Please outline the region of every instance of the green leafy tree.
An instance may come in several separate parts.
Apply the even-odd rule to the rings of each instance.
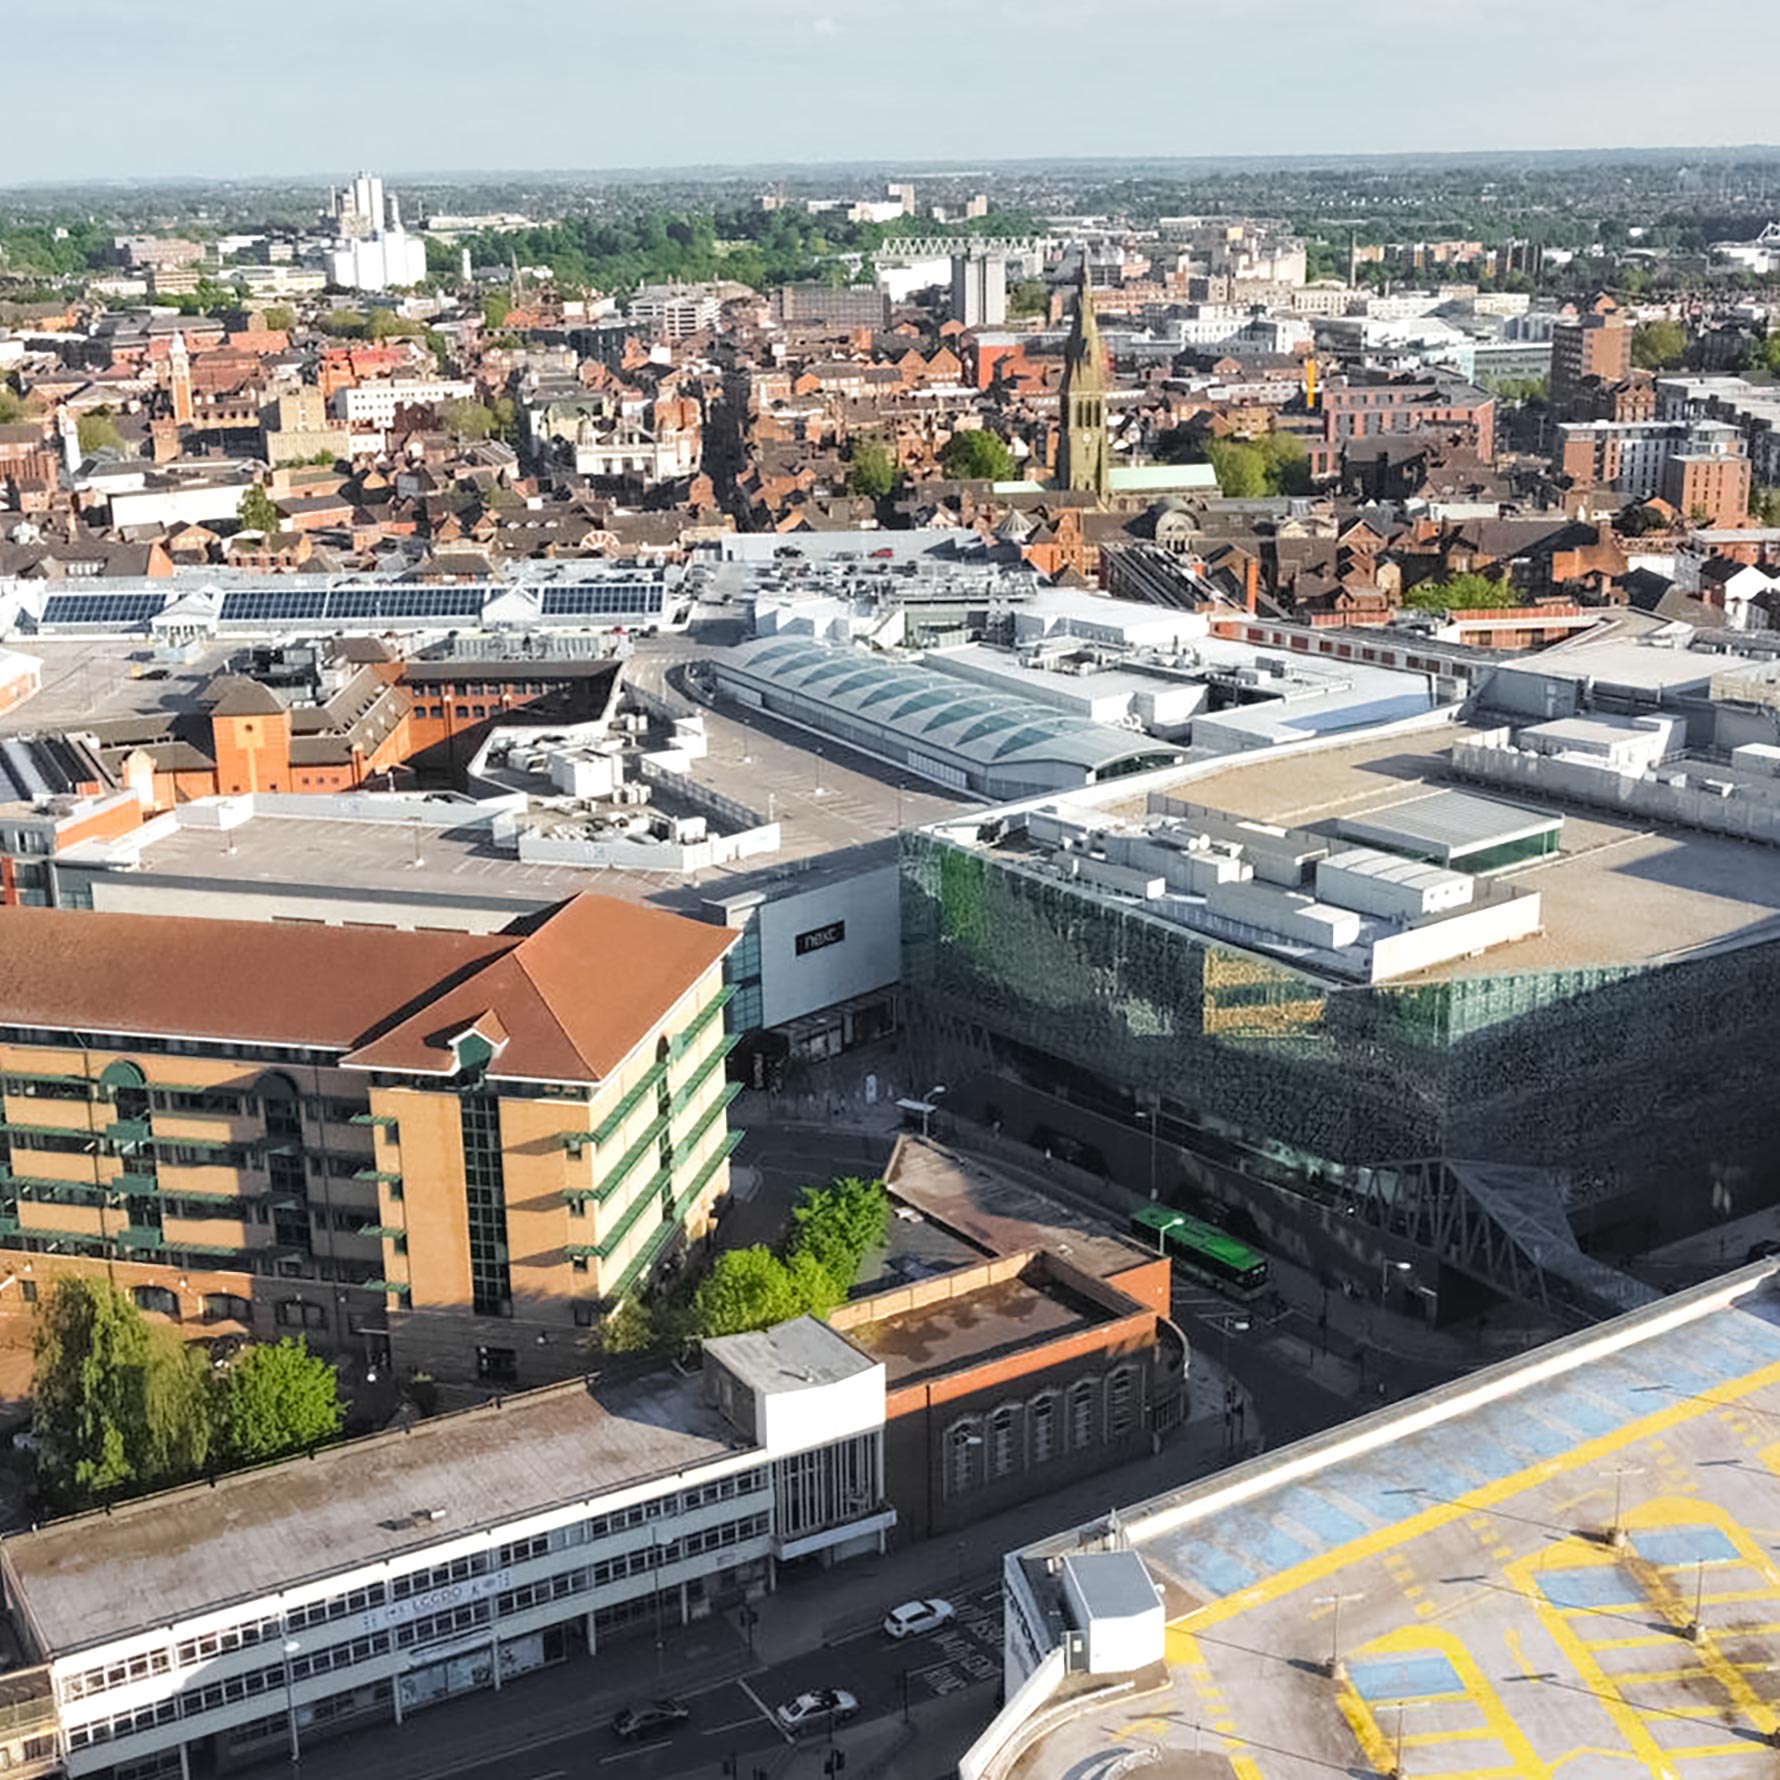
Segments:
[[[700,1337],[715,1337],[766,1327],[798,1315],[798,1303],[792,1281],[784,1263],[768,1247],[758,1246],[721,1252],[697,1290],[693,1306],[693,1328]]]
[[[876,440],[867,439],[856,442],[853,448],[847,483],[850,493],[881,501],[891,493],[898,479],[898,468],[895,457],[886,445]]]
[[[282,525],[282,516],[264,488],[256,484],[245,491],[238,505],[237,513],[242,529],[270,535],[279,531]]]
[[[1251,499],[1263,497],[1270,493],[1265,456],[1255,445],[1229,440],[1211,440],[1205,447],[1206,458],[1213,467],[1221,495],[1231,499]]]
[[[202,1467],[211,1449],[211,1427],[199,1365],[171,1330],[151,1327],[131,1300],[104,1281],[76,1277],[60,1280],[39,1314],[34,1340],[33,1401],[40,1485],[57,1505],[71,1509],[184,1479]]]
[[[481,440],[489,437],[496,431],[496,416],[488,406],[469,399],[447,401],[441,408],[441,416],[448,430],[460,439]]]
[[[265,327],[273,332],[293,333],[297,328],[298,320],[295,309],[287,305],[276,305],[267,308],[263,313]]]
[[[617,1354],[647,1351],[657,1345],[659,1333],[655,1318],[648,1307],[634,1296],[623,1300],[599,1325],[596,1336],[597,1345],[603,1352]]]
[[[24,399],[6,383],[0,381],[0,425],[9,425],[18,422],[27,410]]]
[[[791,1259],[811,1257],[824,1269],[842,1299],[854,1283],[865,1255],[883,1239],[889,1216],[888,1197],[882,1182],[847,1176],[823,1188],[806,1188],[793,1210],[786,1248]]]
[[[1022,318],[1046,315],[1049,307],[1049,289],[1042,280],[1028,279],[1016,282],[1008,291],[1008,312],[1011,317]]]
[[[77,425],[79,445],[83,453],[91,453],[105,448],[122,449],[125,442],[109,411],[101,407],[80,416]]]
[[[1641,368],[1654,371],[1672,369],[1683,364],[1687,347],[1686,331],[1679,322],[1660,319],[1641,324],[1634,329],[1632,344],[1632,362]]]
[[[1460,573],[1443,582],[1424,582],[1405,595],[1404,604],[1417,610],[1444,611],[1514,607],[1523,604],[1515,591],[1504,583],[1476,573]]]
[[[480,303],[485,326],[491,330],[497,330],[502,327],[511,311],[512,305],[509,299],[504,295],[496,293],[485,296]]]
[[[318,324],[324,333],[337,338],[366,338],[369,325],[364,313],[348,309],[335,309],[322,316]]]
[[[1311,486],[1307,448],[1301,438],[1291,433],[1274,431],[1264,435],[1254,443],[1262,456],[1268,492],[1291,495],[1307,494]]]
[[[238,1357],[216,1387],[216,1442],[230,1464],[249,1465],[307,1450],[338,1434],[342,1417],[334,1368],[325,1360],[309,1352],[305,1338],[299,1337],[250,1347]]]
[[[1009,447],[994,433],[982,427],[956,431],[941,450],[939,457],[940,466],[947,476],[956,480],[978,480],[1005,481],[1013,479],[1016,473],[1015,460]]]
[[[1776,327],[1752,348],[1749,363],[1750,369],[1780,376],[1780,327]]]
[[[1757,485],[1752,488],[1748,511],[1759,525],[1766,527],[1780,527],[1780,488]]]

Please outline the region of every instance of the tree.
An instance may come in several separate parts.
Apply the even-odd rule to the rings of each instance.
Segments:
[[[694,1333],[707,1338],[767,1327],[798,1315],[791,1278],[783,1262],[764,1245],[721,1252],[695,1295],[693,1310]]]
[[[1206,457],[1214,469],[1220,492],[1225,498],[1238,499],[1259,498],[1269,493],[1266,459],[1256,446],[1229,440],[1211,440],[1206,445]]]
[[[1262,456],[1265,476],[1269,492],[1292,495],[1307,494],[1311,486],[1307,448],[1301,438],[1291,433],[1274,431],[1263,435],[1255,444]]]
[[[1016,472],[1015,460],[1009,448],[995,433],[983,428],[971,428],[955,432],[938,454],[940,466],[947,476],[957,480],[978,480],[1005,481],[1013,479]]]
[[[1686,331],[1679,322],[1661,319],[1641,324],[1634,329],[1632,344],[1632,358],[1635,365],[1651,371],[1671,369],[1680,365],[1685,358],[1687,343]]]
[[[125,441],[107,409],[97,408],[80,416],[77,423],[78,441],[82,452],[88,454],[106,448],[123,449]]]
[[[1515,591],[1504,583],[1476,573],[1459,573],[1442,582],[1424,582],[1404,596],[1404,604],[1417,610],[1438,611],[1515,607],[1523,604]]]
[[[287,305],[278,305],[267,308],[263,313],[265,326],[268,331],[290,334],[296,330],[298,322],[295,309]]]
[[[1780,527],[1780,488],[1757,485],[1752,487],[1748,511],[1759,525],[1766,527]]]
[[[505,296],[497,293],[488,295],[482,299],[481,306],[484,323],[489,330],[497,330],[502,327],[512,309],[511,301]]]
[[[894,456],[886,445],[877,440],[867,439],[854,443],[847,481],[849,492],[874,500],[882,500],[890,494],[898,480],[898,467]]]
[[[1046,315],[1049,307],[1049,289],[1042,280],[1028,279],[1016,282],[1008,291],[1008,312],[1011,317],[1020,318]]]
[[[23,398],[6,383],[0,381],[0,425],[8,425],[18,422],[25,412],[25,403]]]
[[[74,1508],[185,1478],[203,1466],[211,1447],[211,1428],[199,1364],[170,1329],[151,1327],[131,1300],[104,1281],[74,1277],[61,1279],[40,1311],[34,1339],[33,1405],[40,1485],[57,1505]]]
[[[461,439],[480,440],[488,438],[495,430],[496,418],[492,410],[485,405],[469,399],[447,401],[441,408],[441,416],[447,429]]]
[[[599,1325],[595,1338],[600,1351],[616,1354],[646,1351],[656,1345],[658,1336],[655,1320],[648,1307],[635,1297],[627,1297]]]
[[[1749,362],[1750,369],[1780,376],[1780,325],[1776,327],[1752,347]]]
[[[806,1188],[794,1208],[786,1248],[792,1261],[808,1257],[818,1263],[836,1288],[838,1303],[853,1286],[865,1254],[882,1241],[889,1214],[888,1199],[882,1182],[847,1176],[823,1188]]]
[[[238,505],[238,518],[243,529],[269,535],[278,532],[282,525],[282,516],[262,486],[255,484],[245,491]]]
[[[308,1351],[305,1337],[248,1347],[222,1377],[216,1391],[216,1443],[230,1464],[256,1464],[306,1450],[338,1434],[342,1417],[334,1366]]]

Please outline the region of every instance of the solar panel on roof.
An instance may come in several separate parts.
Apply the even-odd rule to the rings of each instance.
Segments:
[[[614,580],[547,588],[543,591],[541,612],[544,617],[594,616],[646,617],[659,615],[663,610],[664,590],[659,583],[633,580]]]
[[[108,626],[122,628],[145,624],[163,609],[169,596],[163,594],[58,594],[47,597],[40,623],[45,626]]]
[[[324,613],[328,596],[325,588],[232,591],[225,594],[219,617],[219,623],[291,622],[320,619]]]

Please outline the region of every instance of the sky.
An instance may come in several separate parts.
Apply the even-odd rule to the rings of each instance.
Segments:
[[[63,78],[7,82],[8,127],[0,184],[101,178],[282,176],[368,165],[393,176],[407,170],[588,169],[775,162],[987,160],[1090,156],[1310,154],[1732,144],[1776,137],[1770,72],[1780,54],[1780,4],[1754,0],[1348,0],[899,0],[678,0],[671,7],[628,0],[436,0],[397,6],[340,0],[244,11],[239,0],[49,0],[11,21],[16,71],[54,67]]]

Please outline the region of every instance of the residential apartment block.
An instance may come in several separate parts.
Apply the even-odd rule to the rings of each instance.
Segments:
[[[722,960],[737,936],[725,929],[600,897],[580,896],[507,933],[475,936],[0,907],[0,1250],[20,1289],[0,1300],[0,1355],[28,1350],[38,1294],[62,1274],[105,1271],[145,1309],[206,1334],[306,1332],[317,1346],[442,1376],[505,1384],[543,1382],[574,1368],[579,1338],[680,1243],[705,1232],[727,1187],[729,1153]]]
[[[1627,378],[1631,369],[1632,325],[1615,313],[1588,314],[1558,322],[1553,329],[1549,392],[1553,412],[1559,420],[1576,419],[1587,404],[1591,380],[1608,386]]]

